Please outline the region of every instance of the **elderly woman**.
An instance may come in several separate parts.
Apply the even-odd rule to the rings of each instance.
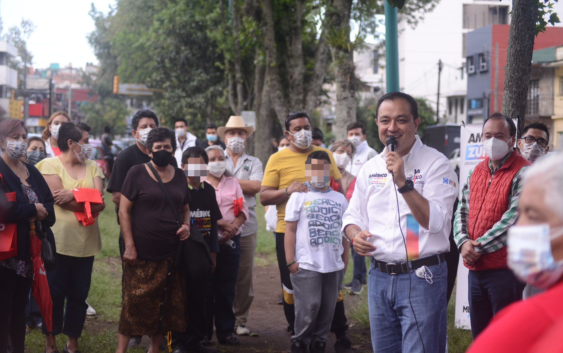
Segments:
[[[47,272],[53,305],[53,335],[64,334],[69,337],[63,352],[74,352],[78,351],[78,339],[81,335],[86,317],[87,306],[86,301],[90,287],[94,257],[101,249],[101,240],[97,218],[88,227],[77,220],[75,212],[85,213],[84,203],[77,202],[73,189],[93,189],[102,194],[104,174],[94,161],[89,160],[92,150],[89,141],[90,126],[80,123],[64,122],[58,131],[58,143],[61,153],[58,157],[47,158],[37,164],[37,169],[42,173],[54,196],[57,222],[53,227],[57,251],[56,257],[57,265],[55,269]],[[103,202],[91,205],[92,214],[101,212],[106,206]],[[46,345],[46,353],[57,351],[56,346],[51,346],[47,336]],[[47,334],[44,322],[43,333]]]
[[[168,331],[184,332],[186,319],[185,300],[185,281],[174,265],[174,259],[180,241],[189,238],[190,209],[189,205],[190,195],[186,178],[182,170],[170,165],[177,145],[174,132],[166,128],[161,127],[151,130],[147,137],[146,146],[151,162],[131,167],[122,186],[119,213],[120,224],[125,244],[123,275],[124,280],[122,309],[119,327],[118,353],[126,352],[130,337],[140,335],[151,335],[151,343],[149,353],[158,353],[160,343],[164,333]],[[158,180],[159,177],[173,204],[171,207]]]
[[[71,122],[70,118],[67,113],[60,111],[52,114],[51,117],[47,120],[47,124],[42,134],[42,137],[45,142],[46,146],[46,151],[47,157],[54,157],[59,156],[62,152],[60,149],[58,142],[59,138],[59,130],[62,124],[66,122]]]
[[[233,308],[238,271],[240,260],[240,238],[242,227],[249,218],[248,209],[242,190],[238,182],[231,174],[226,171],[225,152],[220,146],[211,146],[206,149],[209,161],[209,174],[206,181],[214,187],[218,204],[223,218],[218,221],[218,227],[220,250],[216,258],[216,266],[210,286],[209,296],[207,302],[206,340],[210,341],[213,334],[213,322],[215,322],[216,333],[219,344],[234,345],[241,344],[233,334],[236,319]]]
[[[27,130],[23,121],[7,119],[0,123],[0,149],[2,153],[0,160],[0,172],[1,176],[0,189],[6,197],[5,202],[0,207],[0,224],[16,224],[17,254],[0,262],[0,352],[7,352],[8,337],[11,342],[11,353],[24,353],[24,346],[26,325],[25,309],[27,304],[33,277],[33,269],[30,251],[30,225],[35,222],[35,228],[47,235],[49,240],[54,243],[53,235],[50,228],[55,222],[54,200],[48,186],[40,172],[33,166],[22,162],[21,158],[25,155],[27,147]],[[0,236],[9,236],[5,233]]]
[[[342,176],[341,180],[343,191],[341,191],[346,197],[349,202],[351,198],[355,187],[356,177],[345,170],[350,163],[356,151],[354,145],[350,141],[346,140],[338,140],[332,144],[331,149],[337,166]],[[333,181],[330,186],[335,190],[339,188],[338,184]]]

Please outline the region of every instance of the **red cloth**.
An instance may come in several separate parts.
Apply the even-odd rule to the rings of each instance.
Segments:
[[[349,186],[345,196],[346,196],[347,201],[350,201],[351,198],[355,189],[356,179],[355,177]]]
[[[8,259],[17,256],[17,224],[0,223],[0,261]],[[6,201],[9,202],[16,202],[16,195],[15,191],[10,193],[5,193]],[[4,185],[3,177],[0,173],[0,184]]]
[[[525,301],[521,301],[513,304],[501,311],[492,321],[485,331],[480,334],[467,353],[482,353],[486,352],[497,353],[513,353],[539,352],[535,347],[549,330],[563,317],[563,280],[548,291],[533,297]],[[562,347],[561,331],[554,338]],[[553,350],[549,352],[562,352],[559,350]],[[545,336],[548,340],[553,338]],[[548,352],[544,350],[542,353]]]
[[[56,155],[54,156],[58,156],[62,154],[60,150],[60,148],[51,146],[52,149],[54,154]]]
[[[235,217],[237,217],[239,216],[241,211],[242,211],[243,202],[243,198],[242,197],[234,201],[234,211]]]
[[[482,236],[493,227],[493,225],[501,219],[504,213],[508,210],[510,202],[509,197],[512,186],[512,182],[516,174],[524,167],[531,164],[519,154],[518,150],[514,150],[511,155],[505,162],[495,173],[491,180],[491,174],[488,157],[476,166],[470,180],[470,198],[468,224],[469,239],[476,240]],[[464,262],[465,266],[471,270],[486,270],[507,268],[507,248],[503,247],[498,251],[488,254],[484,254],[476,261],[474,266],[469,266]]]
[[[330,187],[335,191],[340,192],[341,190],[341,186],[335,181],[333,177],[330,177]]]
[[[89,226],[95,224],[95,218],[99,215],[98,213],[92,214],[91,209],[91,204],[102,204],[103,202],[100,192],[96,189],[76,188],[72,190],[77,203],[84,203],[84,212],[75,212],[78,221],[82,223],[85,226]]]
[[[43,318],[47,332],[51,334],[53,325],[52,314],[52,300],[49,286],[43,261],[41,254],[42,245],[40,239],[36,237],[34,223],[31,223],[30,242],[31,240],[31,255],[33,264],[34,274],[33,280],[32,293],[36,300]]]

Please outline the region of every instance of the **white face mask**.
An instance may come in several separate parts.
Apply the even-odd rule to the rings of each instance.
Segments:
[[[234,153],[237,154],[241,153],[244,149],[244,145],[245,139],[238,137],[230,137],[232,138],[228,138],[227,147],[229,149]]]
[[[89,159],[92,154],[92,146],[89,144],[80,145],[80,144],[76,143],[80,146],[81,146],[81,151],[79,152],[74,151],[77,157],[80,162],[83,162]]]
[[[503,159],[508,153],[511,147],[504,141],[493,137],[483,142],[483,147],[486,155],[492,160],[497,161]]]
[[[26,155],[27,148],[28,146],[26,142],[22,141],[7,140],[7,144],[6,151],[11,158],[14,159],[19,159]]]
[[[362,141],[360,136],[351,136],[353,137],[348,137],[348,141],[350,141],[355,147],[359,146],[359,145]]]
[[[338,154],[334,153],[333,156],[335,160],[336,164],[338,168],[346,168],[349,164],[351,160],[347,153]]]
[[[524,143],[524,148],[521,155],[532,163],[534,163],[536,159],[546,154],[546,148],[538,145],[537,142],[535,142],[531,144]]]
[[[289,134],[295,137],[295,142],[291,141],[295,146],[301,149],[307,149],[311,146],[312,140],[312,131],[303,129],[298,132],[294,134],[290,133]]]
[[[216,162],[211,162],[208,164],[209,174],[213,175],[214,177],[219,178],[225,173],[226,167],[226,162],[224,161],[218,161]]]
[[[278,151],[281,151],[287,148],[289,146],[279,146],[278,149]]]
[[[146,128],[138,132],[140,137],[140,138],[136,140],[138,141],[144,146],[146,146],[148,135],[152,129],[153,128]]]
[[[540,224],[542,225],[524,226],[514,226],[508,229],[508,265],[517,277],[529,284],[541,289],[547,289],[557,282],[563,274],[563,261],[555,261],[551,249],[551,240],[563,236],[563,227],[552,229],[550,235],[550,228],[548,224]]]
[[[177,136],[180,137],[185,137],[187,133],[187,131],[183,128],[176,128],[175,131]]]
[[[60,124],[58,125],[51,125],[51,136],[56,140],[58,140],[59,135],[59,131],[61,126]]]

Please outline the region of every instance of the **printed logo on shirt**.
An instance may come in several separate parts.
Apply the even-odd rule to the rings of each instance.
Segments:
[[[456,182],[452,180],[447,178],[443,178],[443,184],[450,185],[454,187],[457,187],[457,183]]]
[[[249,171],[249,166],[246,165],[242,168],[246,171]]]
[[[376,173],[374,174],[370,174],[368,180],[369,185],[373,185],[374,187],[379,189],[384,187],[385,186],[387,182],[388,177],[387,179],[388,174],[386,173]]]
[[[341,244],[341,231],[342,221],[341,217],[342,211],[342,204],[326,198],[304,202],[305,210],[307,215],[309,232],[309,243],[311,247],[318,247],[323,245],[332,246],[335,251],[338,250]]]
[[[411,180],[416,185],[424,185],[423,175],[420,173],[420,169],[414,169],[414,174],[412,175],[407,176],[407,180]]]
[[[191,212],[192,225],[197,227],[201,234],[205,237],[210,235],[211,225],[211,216],[209,210],[198,210]]]

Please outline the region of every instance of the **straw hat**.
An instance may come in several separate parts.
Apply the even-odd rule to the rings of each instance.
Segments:
[[[228,121],[225,126],[222,126],[217,129],[217,133],[219,137],[224,138],[225,132],[229,130],[236,129],[242,129],[246,130],[247,134],[247,138],[251,136],[254,132],[254,128],[252,127],[247,127],[242,117],[240,116],[230,116],[229,120]]]

